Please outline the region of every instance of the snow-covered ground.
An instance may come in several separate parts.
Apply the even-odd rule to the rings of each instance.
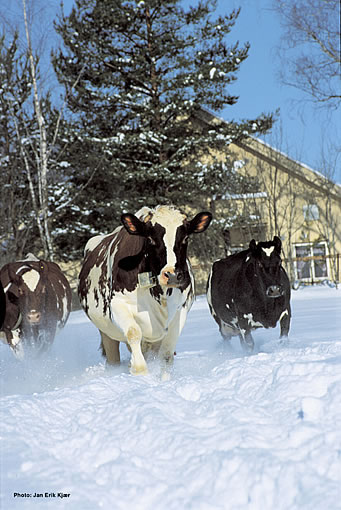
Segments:
[[[258,330],[254,335],[257,350],[251,355],[243,353],[236,338],[230,346],[223,343],[208,310],[205,297],[199,297],[189,315],[186,326],[179,341],[171,381],[161,382],[156,361],[149,362],[150,375],[143,377],[130,376],[128,366],[129,354],[122,345],[123,361],[121,368],[106,370],[98,348],[100,336],[81,310],[74,312],[64,330],[57,338],[48,358],[40,362],[17,362],[5,345],[0,346],[1,368],[1,509],[144,510],[334,510],[341,509],[341,291],[324,287],[314,287],[292,292],[293,319],[289,343],[280,346],[278,339],[279,330]],[[57,493],[70,494],[62,498]]]

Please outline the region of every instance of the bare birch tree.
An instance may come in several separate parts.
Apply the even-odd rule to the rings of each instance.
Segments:
[[[280,71],[280,77],[284,84],[300,89],[317,105],[338,108],[341,102],[340,69],[341,62],[340,47],[340,0],[272,0],[274,8],[279,14],[284,31],[281,45],[279,49],[281,66]]]
[[[341,160],[341,149],[331,142],[327,142],[325,146],[326,150],[321,150],[321,159],[319,168],[324,178],[317,176],[316,179],[320,188],[320,192],[311,193],[307,196],[307,200],[314,204],[318,200],[319,205],[318,212],[320,221],[314,223],[313,227],[317,229],[321,239],[326,241],[329,260],[330,277],[336,284],[339,278],[338,271],[338,267],[340,254],[338,254],[336,247],[341,240],[341,198],[340,187],[334,184],[335,171]]]
[[[291,281],[295,280],[295,271],[292,248],[295,236],[302,226],[302,221],[300,209],[298,204],[301,198],[304,194],[304,188],[302,184],[294,178],[292,173],[287,173],[283,171],[283,155],[280,151],[285,151],[282,128],[280,124],[267,138],[270,145],[264,145],[264,152],[265,160],[258,158],[256,167],[257,179],[266,195],[263,205],[263,216],[268,218],[268,237],[271,238],[275,235],[281,237],[282,232],[286,232],[286,237],[282,238],[283,244],[283,254],[287,262],[286,267]],[[272,150],[274,146],[279,150]],[[271,165],[266,161],[271,161]]]
[[[14,32],[14,37],[12,45],[16,52],[15,59],[19,67],[25,67],[26,80],[30,82],[26,87],[28,91],[24,98],[20,97],[20,86],[17,91],[15,85],[6,88],[6,92],[3,96],[3,106],[7,111],[13,128],[12,133],[16,140],[27,181],[32,204],[30,216],[37,226],[44,258],[50,260],[54,260],[55,250],[52,235],[52,222],[58,209],[58,203],[52,195],[58,167],[58,160],[68,142],[64,140],[61,146],[60,133],[66,101],[66,96],[58,112],[50,108],[48,96],[41,80],[39,58],[33,46],[32,36],[34,13],[31,9],[34,5],[26,0],[21,0],[21,9],[23,20],[22,26],[25,42],[25,45],[21,36],[21,51],[15,43],[18,39],[18,32]],[[7,82],[9,79],[10,70],[5,71],[7,61],[2,61],[2,72],[6,72]],[[15,245],[12,256],[20,254],[23,248]],[[32,223],[28,226],[28,222],[24,231],[32,231]],[[70,86],[69,93],[71,94],[78,79]],[[10,154],[14,146],[14,137],[10,148],[8,149]],[[61,181],[58,185],[60,190],[65,184]],[[39,52],[43,52],[43,48],[39,46]],[[13,65],[8,64],[9,69],[13,69]],[[5,171],[15,172],[14,168]],[[69,196],[69,203],[74,198]],[[12,236],[15,229],[11,228]],[[6,25],[10,27],[8,19]],[[14,186],[14,180],[10,179]],[[11,190],[14,194],[16,189]],[[14,53],[12,57],[14,63]],[[20,111],[18,115],[18,107]]]
[[[36,66],[36,61],[33,54],[27,16],[26,0],[22,0],[23,4],[23,11],[30,69],[33,88],[34,107],[36,120],[39,128],[39,150],[35,150],[36,167],[38,184],[38,197],[35,191],[29,165],[23,144],[22,146],[22,153],[24,160],[30,186],[30,190],[38,228],[44,252],[44,257],[52,261],[54,256],[53,249],[53,244],[51,238],[49,224],[48,189],[48,181],[47,177],[48,169],[48,154],[46,124],[42,111],[38,88]]]

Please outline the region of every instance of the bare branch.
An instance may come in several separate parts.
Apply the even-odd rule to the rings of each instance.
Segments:
[[[274,10],[278,12],[284,29],[281,46],[278,51],[280,56],[281,66],[280,73],[283,83],[301,90],[315,103],[325,107],[338,108],[341,103],[341,91],[340,76],[341,72],[340,37],[340,6],[338,0],[278,0],[273,0]]]

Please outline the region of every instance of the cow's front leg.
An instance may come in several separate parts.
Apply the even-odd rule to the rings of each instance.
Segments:
[[[18,360],[22,361],[25,357],[25,352],[23,342],[22,334],[21,334],[19,329],[11,331],[12,337],[10,341],[10,346],[14,355]]]
[[[170,379],[170,373],[173,365],[174,359],[174,355],[177,341],[180,333],[179,328],[179,321],[175,319],[168,329],[166,337],[162,340],[159,352],[159,356],[161,365],[161,379],[165,381]]]
[[[291,315],[291,311],[289,306],[287,309],[283,311],[280,317],[280,339],[281,339],[285,340],[288,336],[290,327]]]
[[[106,358],[108,365],[115,365],[120,364],[120,359],[119,342],[111,338],[100,330],[101,339],[101,343],[102,353]]]
[[[135,323],[134,325],[129,326],[125,334],[128,344],[131,350],[131,359],[130,370],[131,374],[136,375],[148,375],[148,370],[146,362],[142,353],[141,347],[142,337],[142,332],[139,326]]]
[[[241,344],[244,350],[246,350],[248,352],[253,352],[254,346],[254,341],[250,331],[245,331],[247,330],[240,329],[239,337],[240,339]]]
[[[173,366],[174,358],[174,348],[168,347],[170,348],[165,348],[164,350],[160,349],[159,355],[160,357],[160,369],[161,367],[160,376],[162,381],[166,381],[170,380],[171,376],[171,371]]]
[[[135,320],[131,308],[126,304],[121,301],[118,302],[112,301],[111,306],[112,321],[121,331],[124,337],[124,341],[126,342],[128,347],[131,352],[130,369],[130,373],[134,375],[146,375],[148,372],[147,365],[141,349],[142,337],[142,332],[140,327]]]

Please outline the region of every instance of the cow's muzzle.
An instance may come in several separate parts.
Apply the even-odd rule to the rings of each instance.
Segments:
[[[174,270],[174,268],[170,268],[168,267],[163,270],[159,278],[161,285],[165,285],[168,287],[177,287],[175,288],[181,287],[186,283],[188,278],[188,274],[184,271],[183,271]]]
[[[28,322],[32,325],[36,325],[40,324],[42,316],[41,312],[40,312],[36,310],[32,310],[27,313],[27,318]]]
[[[271,298],[275,298],[283,296],[284,292],[283,286],[281,285],[271,285],[273,286],[269,286],[266,290],[266,295]]]

